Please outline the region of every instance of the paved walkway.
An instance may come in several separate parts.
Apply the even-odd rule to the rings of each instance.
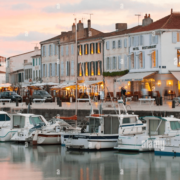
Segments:
[[[138,101],[128,101],[127,104],[127,110],[140,111],[167,111],[180,112],[180,105],[174,108],[172,108],[172,101],[168,101],[161,106],[158,106],[154,104],[150,106],[148,102],[140,104]],[[58,103],[34,103],[31,105],[31,109],[75,109],[76,105],[76,103],[62,102],[62,107],[60,107],[56,104]],[[2,103],[0,103],[0,109],[4,108],[19,109],[27,109],[27,107],[25,103],[19,103],[19,105],[17,108],[15,103],[5,103],[5,105],[2,105]],[[118,109],[118,103],[116,102],[106,102],[104,103],[103,104],[103,109],[108,110]],[[78,110],[90,110],[91,108],[91,106],[89,104],[89,102],[78,102],[77,105]],[[92,102],[93,108],[94,109],[98,109],[100,102]],[[115,105],[115,109],[114,107]]]

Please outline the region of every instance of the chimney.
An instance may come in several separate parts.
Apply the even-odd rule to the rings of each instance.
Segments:
[[[173,9],[171,9],[171,14],[173,14]]]
[[[88,33],[91,29],[91,20],[88,20]]]
[[[75,23],[73,23],[72,28],[72,32],[75,33],[76,32],[76,28]]]
[[[79,22],[77,25],[77,31],[82,31],[84,28],[83,24],[80,19]]]
[[[122,31],[127,29],[127,23],[116,23],[115,25],[116,31]]]
[[[34,48],[35,51],[39,50],[39,49],[36,45]]]
[[[152,23],[153,23],[153,19],[151,19],[150,13],[147,17],[147,13],[144,17],[144,19],[142,21],[142,26],[146,26]]]

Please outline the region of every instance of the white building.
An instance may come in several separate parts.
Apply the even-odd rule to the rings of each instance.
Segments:
[[[27,63],[32,63],[32,57],[37,56],[39,57],[41,53],[40,49],[37,47],[35,47],[33,51],[21,54],[9,57],[6,61],[7,61],[6,74],[6,83],[10,83],[13,85],[17,85],[17,83],[21,83],[21,85],[24,81],[27,83],[31,83],[31,81],[29,82],[29,79],[33,78],[32,75],[32,65]],[[29,69],[28,71],[26,70]],[[25,70],[25,74],[24,72]]]
[[[171,14],[153,23],[149,15],[144,18],[142,27],[134,31],[128,35],[129,57],[129,66],[130,72],[118,80],[123,81],[132,81],[131,85],[134,92],[136,91],[139,92],[142,88],[146,88],[149,92],[153,90],[159,91],[159,95],[164,96],[165,90],[175,95],[179,95],[180,89],[180,53],[180,24],[176,22],[180,21],[180,13],[176,13],[171,11]],[[148,25],[146,24],[151,23]]]

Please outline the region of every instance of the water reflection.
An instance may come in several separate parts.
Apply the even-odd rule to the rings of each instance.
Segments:
[[[0,143],[0,160],[1,180],[25,180],[23,179],[30,180],[54,179],[81,180],[120,180],[127,180],[131,179],[136,180],[140,180],[159,179],[166,180],[179,178],[180,174],[180,157],[164,157],[156,156],[152,153],[129,153],[113,151],[91,152],[66,151],[66,147],[56,146],[44,146],[30,147],[26,148],[25,146],[20,144]]]

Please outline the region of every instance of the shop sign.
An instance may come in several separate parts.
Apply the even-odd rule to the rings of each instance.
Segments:
[[[156,45],[152,45],[154,46],[145,46],[141,48],[143,49],[149,49],[156,48]]]
[[[98,79],[96,78],[89,78],[89,81],[96,81]]]
[[[132,49],[134,50],[139,50],[139,47],[135,47],[135,48]]]

